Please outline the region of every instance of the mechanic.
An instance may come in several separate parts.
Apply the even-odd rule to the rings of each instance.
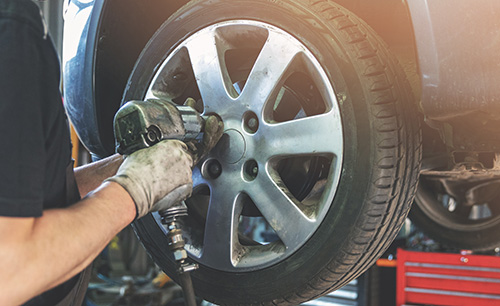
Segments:
[[[191,173],[193,157],[185,144],[179,141],[166,140],[150,148],[138,151],[124,159],[116,155],[77,169],[73,172],[69,131],[59,89],[60,71],[58,59],[37,5],[30,0],[0,0],[0,246],[0,305],[81,305],[90,273],[89,265],[117,233],[134,220],[152,211],[167,208],[155,203],[167,195],[179,201],[189,196],[192,188]],[[207,151],[217,142],[222,133],[221,123],[208,119],[203,142]]]

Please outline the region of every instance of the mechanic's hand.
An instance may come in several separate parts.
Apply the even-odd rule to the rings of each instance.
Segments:
[[[116,175],[106,180],[115,182],[121,185],[130,195],[134,201],[137,209],[137,214],[136,218],[141,218],[150,212],[167,209],[189,197],[192,190],[192,174],[191,169],[193,162],[191,155],[187,151],[187,147],[183,142],[175,140],[165,140],[149,148],[141,149],[125,157],[123,164],[119,168]]]
[[[194,141],[188,142],[187,144],[191,153],[193,157],[194,164],[196,164],[205,157],[213,149],[220,139],[224,132],[224,125],[222,121],[218,116],[214,115],[210,115],[205,122],[203,139],[201,143]],[[204,111],[197,102],[193,98],[188,98],[184,104],[191,107],[200,113]]]

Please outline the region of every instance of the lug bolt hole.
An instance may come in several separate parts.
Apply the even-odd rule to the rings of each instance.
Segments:
[[[257,177],[259,170],[257,162],[254,160],[248,160],[244,165],[244,175],[246,180],[251,181],[253,180]]]
[[[205,162],[202,168],[202,174],[205,178],[216,179],[221,175],[222,171],[222,167],[219,161],[213,159]]]
[[[248,111],[250,112],[246,112],[243,117],[244,127],[245,131],[251,134],[252,134],[256,133],[259,127],[259,121],[257,116],[254,112]]]

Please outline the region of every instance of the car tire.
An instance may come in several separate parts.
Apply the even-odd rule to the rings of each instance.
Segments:
[[[498,197],[491,202],[485,203],[480,203],[470,206],[463,205],[465,199],[454,199],[448,195],[437,181],[421,176],[414,203],[409,216],[412,222],[432,239],[445,245],[452,248],[477,251],[490,251],[500,247],[500,236],[497,234],[500,230],[500,218],[499,199]],[[450,201],[453,201],[454,209],[450,208]],[[486,216],[484,211],[485,207],[487,209]],[[476,216],[473,215],[475,210]]]
[[[299,203],[290,210],[303,209],[301,200],[306,199],[320,180],[327,182],[319,199],[313,206],[312,226],[306,234],[295,230],[303,223],[294,224],[289,217],[292,213],[282,210],[283,218],[268,218],[267,208],[281,206],[280,199],[260,204],[261,195],[251,191],[246,194],[259,210],[278,235],[286,236],[288,230],[302,237],[281,248],[273,248],[273,243],[253,244],[242,241],[225,241],[223,237],[211,237],[214,248],[225,249],[227,244],[246,245],[239,250],[260,249],[248,255],[250,264],[244,265],[237,257],[233,267],[220,263],[218,256],[208,256],[204,261],[203,248],[196,245],[197,231],[214,231],[213,227],[224,226],[233,215],[212,203],[207,206],[205,214],[197,212],[197,200],[187,201],[191,213],[184,226],[191,260],[199,263],[199,269],[192,273],[196,294],[219,305],[296,305],[341,287],[368,269],[392,242],[407,216],[417,186],[421,155],[421,132],[414,99],[403,71],[382,40],[359,18],[331,1],[210,0],[190,2],[166,21],[146,46],[131,75],[124,96],[123,102],[159,95],[178,103],[190,96],[201,102],[205,113],[216,112],[224,119],[227,135],[230,128],[243,137],[246,145],[242,159],[250,158],[258,170],[258,178],[224,179],[224,184],[217,185],[218,178],[203,179],[210,194],[223,194],[241,185],[249,186],[270,173],[277,164],[300,170],[301,164],[307,164],[308,170],[300,175],[300,180],[281,168],[280,176],[292,177],[262,187],[263,198],[276,187],[290,203]],[[309,71],[293,82],[287,79],[282,89],[293,100],[298,100],[305,114],[284,120],[273,117],[277,110],[269,111],[266,103],[260,111],[250,112],[261,123],[257,131],[240,130],[233,120],[232,104],[218,105],[206,88],[219,86],[210,78],[195,71],[202,62],[209,66],[212,61],[196,59],[215,46],[203,39],[227,35],[221,46],[245,52],[254,47],[249,41],[256,38],[256,46],[268,46],[273,39],[259,39],[261,33],[274,34],[286,44],[271,54],[287,54],[287,49],[300,48],[300,62],[292,65]],[[136,221],[134,227],[140,239],[156,263],[168,274],[175,278],[176,265],[167,247],[166,232],[157,215],[149,215]],[[288,161],[261,160],[250,155],[262,149],[267,152],[266,144],[279,151],[280,147],[276,142],[292,148],[286,134],[263,133],[285,121],[303,123],[308,119],[318,121],[317,128],[312,123],[297,131],[305,149],[298,143],[295,153],[301,157]],[[237,101],[237,94],[245,94],[245,87],[255,76],[245,61],[235,60],[237,67],[223,76],[234,88],[225,88],[231,98],[223,97],[227,101]],[[330,135],[320,128],[329,124],[319,120],[322,115],[331,115],[331,129],[341,129]],[[314,147],[337,145],[339,150],[330,154],[318,154]],[[178,65],[186,61],[193,71],[178,71],[168,65]],[[306,104],[316,96],[321,96],[321,107],[316,109]],[[298,181],[306,192],[303,196],[291,186]],[[220,158],[229,147],[223,147],[208,160]],[[194,170],[195,175],[204,176],[202,161]],[[230,52],[222,52],[219,61],[230,61]],[[306,152],[309,139],[323,139],[311,145],[311,152]],[[213,221],[212,209],[221,215],[217,222]],[[283,59],[276,57],[268,62],[270,66]],[[240,92],[235,89],[241,80],[245,81]],[[201,42],[198,49],[190,46],[193,41]],[[230,63],[226,62],[216,67],[228,68]],[[189,56],[176,56],[188,49]],[[221,162],[222,169],[229,168],[229,163]],[[321,169],[312,171],[314,162]],[[314,91],[308,99],[307,88]],[[237,109],[243,113],[243,126],[247,112]],[[258,84],[264,88],[268,82]],[[251,103],[243,106],[252,109]],[[154,87],[161,83],[163,88]]]

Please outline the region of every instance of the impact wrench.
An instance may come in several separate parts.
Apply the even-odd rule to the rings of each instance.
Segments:
[[[186,105],[177,105],[169,101],[157,99],[150,99],[146,101],[135,100],[126,103],[117,112],[114,119],[114,128],[117,152],[124,155],[128,155],[138,150],[149,147],[163,140],[174,139],[186,142],[194,141],[198,143],[202,140],[205,118],[191,107]],[[184,293],[185,301],[187,306],[196,306],[195,296],[190,272],[198,268],[197,264],[189,263],[180,225],[179,220],[187,215],[187,207],[183,204],[177,204],[166,210],[160,211],[161,221],[167,227],[168,233],[169,248],[172,252],[176,261],[180,284]]]

